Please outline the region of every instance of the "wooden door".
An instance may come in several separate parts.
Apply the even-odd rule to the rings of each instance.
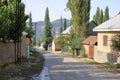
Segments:
[[[89,58],[94,58],[94,45],[89,45]]]

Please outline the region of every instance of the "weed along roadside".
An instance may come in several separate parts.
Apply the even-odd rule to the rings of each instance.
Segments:
[[[25,58],[22,58],[22,64],[21,65],[19,64],[10,64],[4,67],[3,66],[0,72],[0,80],[30,80],[34,74],[40,74],[41,70],[42,71],[44,63],[44,57],[40,52],[33,50],[35,51],[31,51],[32,54],[31,54],[29,59]]]

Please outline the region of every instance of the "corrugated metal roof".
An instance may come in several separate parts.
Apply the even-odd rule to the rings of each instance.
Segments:
[[[120,31],[120,14],[112,18],[101,24],[93,29],[93,31]]]
[[[97,36],[91,35],[93,36],[90,36],[83,41],[82,43],[85,44],[90,45],[94,45],[97,41]]]

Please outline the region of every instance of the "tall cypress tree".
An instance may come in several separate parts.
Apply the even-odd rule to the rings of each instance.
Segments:
[[[98,20],[98,24],[99,24],[103,23],[104,16],[103,15],[103,10],[101,8],[100,13],[100,14],[98,18],[100,18]]]
[[[51,27],[49,15],[49,10],[47,6],[45,14],[44,27],[44,46],[45,50],[48,50],[48,46],[52,41],[52,32],[51,34],[52,28]]]
[[[62,15],[60,18],[60,34],[61,34],[63,30],[62,25]]]
[[[66,26],[67,26],[66,22],[66,18],[64,18],[64,30],[66,30]]]
[[[104,21],[108,20],[109,18],[109,10],[108,5],[105,9],[104,16]]]
[[[100,12],[100,8],[98,6],[96,12],[97,13],[93,16],[93,20],[98,26],[99,22]]]
[[[56,34],[55,29],[55,27],[53,27],[53,36]]]
[[[26,27],[25,31],[28,33],[28,37],[31,39],[32,38],[34,34],[32,21],[32,15],[30,11],[29,18],[29,23],[28,27]]]
[[[103,10],[98,7],[97,8],[96,13],[93,17],[93,21],[98,25],[109,19],[109,10],[108,5],[105,9],[105,11],[103,15]]]

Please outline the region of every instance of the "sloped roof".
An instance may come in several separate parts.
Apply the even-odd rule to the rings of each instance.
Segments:
[[[97,36],[93,35],[91,36],[90,36],[83,41],[82,43],[85,44],[90,45],[94,45],[97,41]]]
[[[97,32],[93,32],[93,28],[97,26],[95,22],[94,21],[90,21],[92,22],[89,22],[88,33],[89,35],[93,34],[97,34]],[[72,26],[69,27],[65,30],[61,33],[63,34],[70,34],[70,30]]]
[[[61,33],[63,34],[70,34],[70,32],[71,26],[69,27],[65,30]]]
[[[93,21],[91,21],[90,23],[89,21],[88,33],[88,35],[97,35],[97,32],[94,32],[93,29],[94,28],[98,25]]]
[[[120,14],[118,14],[118,15],[112,18],[101,24],[93,29],[93,31],[120,31]]]
[[[24,31],[23,30],[22,35],[26,35],[24,36],[28,35],[28,33]]]

